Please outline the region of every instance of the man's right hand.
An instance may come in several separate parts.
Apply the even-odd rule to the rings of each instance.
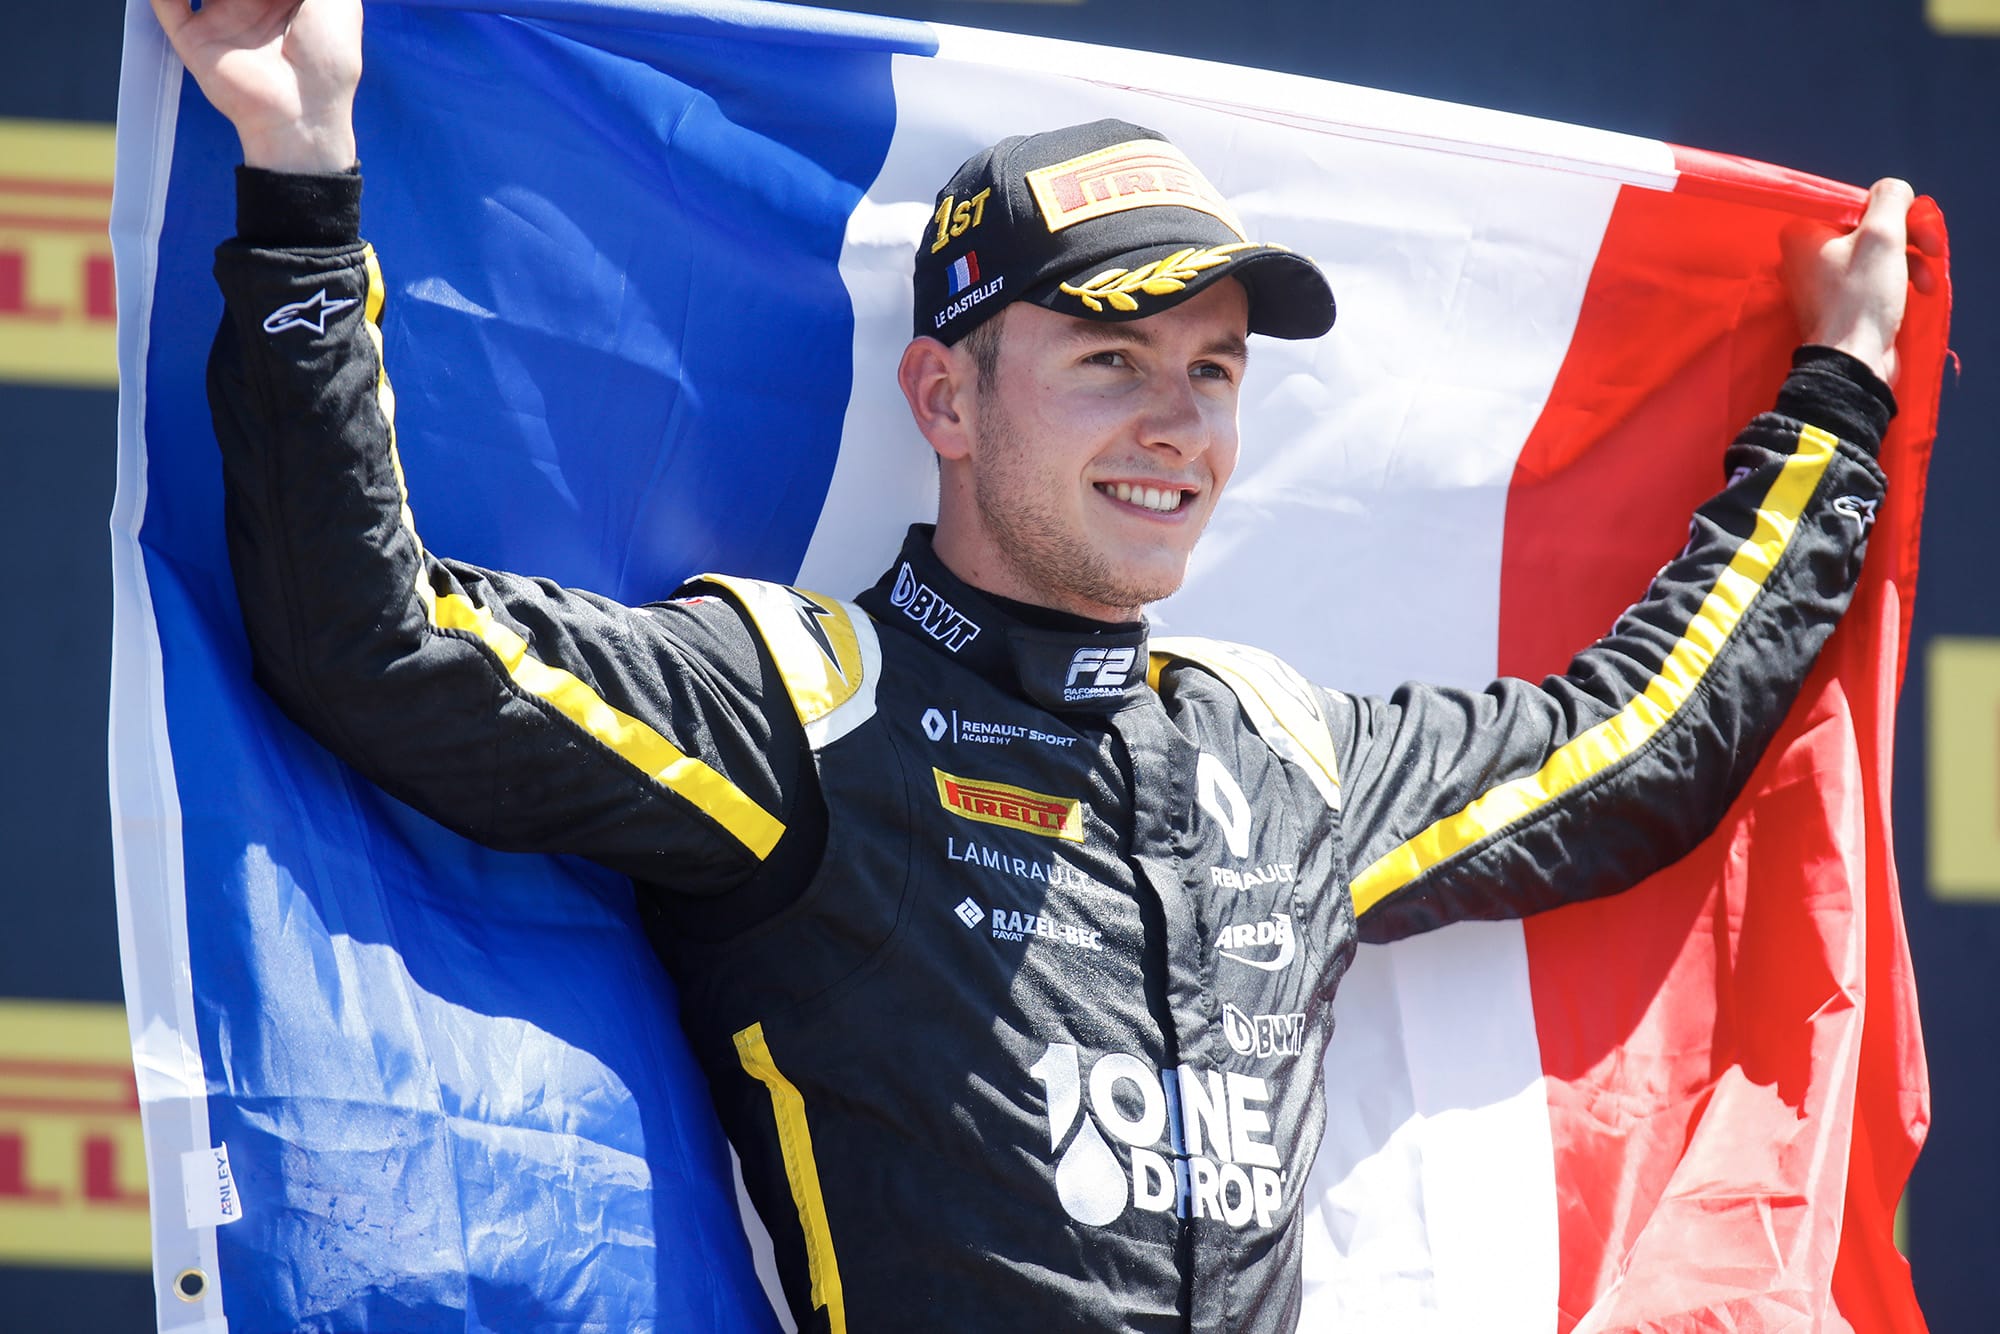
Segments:
[[[238,132],[247,165],[278,171],[327,172],[347,170],[357,161],[351,108],[361,72],[362,0],[206,0],[196,12],[186,0],[150,0],[155,13],[174,48],[211,103],[230,120]]]

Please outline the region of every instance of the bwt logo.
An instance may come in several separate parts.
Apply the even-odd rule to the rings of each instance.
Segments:
[[[980,634],[980,626],[961,613],[925,583],[917,578],[906,561],[900,566],[890,594],[891,604],[920,626],[927,634],[953,652],[958,651]]]
[[[1059,1153],[1054,1174],[1057,1197],[1068,1216],[1088,1226],[1106,1226],[1132,1208],[1221,1220],[1230,1228],[1269,1227],[1282,1214],[1284,1178],[1279,1151],[1270,1141],[1269,1085],[1263,1078],[1222,1071],[1158,1070],[1136,1057],[1116,1052],[1099,1056],[1084,1079],[1079,1049],[1071,1044],[1053,1043],[1029,1072],[1044,1085],[1052,1153]],[[1124,1161],[1103,1132],[1125,1147]],[[1170,1136],[1177,1129],[1185,1141],[1176,1147]]]
[[[1267,1058],[1298,1055],[1303,1050],[1306,1016],[1302,1013],[1249,1015],[1232,1004],[1224,1002],[1222,1018],[1223,1032],[1232,1049],[1244,1057]]]

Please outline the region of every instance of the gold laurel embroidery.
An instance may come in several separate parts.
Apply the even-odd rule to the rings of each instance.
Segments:
[[[1154,296],[1169,295],[1183,290],[1187,282],[1202,271],[1230,261],[1239,252],[1251,249],[1279,249],[1274,246],[1253,242],[1235,242],[1203,249],[1187,248],[1132,270],[1114,268],[1101,272],[1080,285],[1063,282],[1059,291],[1077,297],[1091,312],[1101,311],[1106,302],[1115,310],[1126,312],[1140,309],[1133,292]]]

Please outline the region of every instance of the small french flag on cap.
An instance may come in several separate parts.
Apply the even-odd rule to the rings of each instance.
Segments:
[[[948,270],[949,295],[954,296],[979,282],[980,276],[976,252],[968,251],[965,255],[953,263]]]

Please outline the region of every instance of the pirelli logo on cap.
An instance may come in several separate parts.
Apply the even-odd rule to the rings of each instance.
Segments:
[[[1088,220],[1136,208],[1164,205],[1192,208],[1215,216],[1240,237],[1245,235],[1240,221],[1217,190],[1178,148],[1161,140],[1143,139],[1114,145],[1067,161],[1027,172],[1026,178],[1051,233]]]
[[[933,768],[939,799],[945,809],[962,818],[1080,844],[1084,840],[1079,801],[1048,795],[997,782],[964,778]]]

